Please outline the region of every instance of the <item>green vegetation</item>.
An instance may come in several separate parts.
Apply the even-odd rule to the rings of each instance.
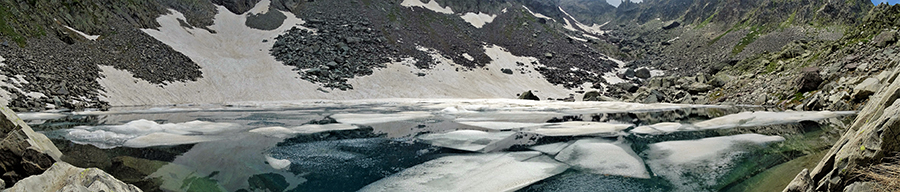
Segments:
[[[750,28],[750,32],[743,37],[737,45],[735,45],[732,51],[732,54],[736,55],[743,51],[746,46],[754,42],[763,32],[763,28],[762,28],[758,26],[751,26]]]
[[[713,19],[718,15],[719,11],[717,9],[713,14],[706,18],[705,20],[695,27],[695,29],[703,28],[704,27],[709,24],[712,20]]]

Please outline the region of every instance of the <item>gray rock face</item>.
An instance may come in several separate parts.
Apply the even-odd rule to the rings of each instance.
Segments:
[[[712,89],[713,87],[710,85],[704,83],[696,82],[689,85],[688,84],[687,90],[690,92],[695,94],[701,92],[706,92]]]
[[[86,192],[93,191],[137,192],[142,191],[133,185],[125,183],[116,179],[104,171],[95,168],[81,169],[64,162],[57,162],[42,174],[29,177],[24,179],[17,183],[12,187],[5,191],[10,192],[54,191],[82,191]]]
[[[880,188],[877,183],[871,182],[855,182],[845,187],[843,191],[846,192],[866,192],[877,191],[875,190]]]
[[[231,12],[239,15],[252,9],[260,0],[212,0],[213,3],[224,6],[225,7]]]
[[[887,81],[888,87],[881,89],[874,94],[858,114],[854,122],[847,131],[829,151],[826,155],[810,173],[816,191],[839,191],[845,188],[848,179],[853,170],[868,166],[880,161],[887,153],[900,150],[900,115],[900,102],[896,102],[900,96],[900,81],[896,81],[896,77],[900,75],[900,71],[894,69]]]
[[[812,181],[809,175],[809,170],[807,169],[803,169],[788,185],[783,191],[784,192],[812,192],[814,191],[814,187],[812,185]]]
[[[59,161],[61,153],[49,139],[45,135],[35,132],[13,112],[8,108],[4,107],[0,107],[3,116],[0,116],[0,150],[0,171],[2,171],[2,179],[7,183],[14,183],[28,176],[42,173],[55,162]]]
[[[877,78],[867,78],[861,83],[855,86],[853,91],[852,98],[856,100],[862,100],[867,98],[871,95],[878,91],[881,87],[882,86]]]
[[[539,101],[540,99],[540,98],[533,94],[532,91],[529,90],[519,95],[518,99],[531,100]]]

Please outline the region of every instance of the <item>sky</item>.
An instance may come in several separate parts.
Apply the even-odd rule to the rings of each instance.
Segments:
[[[872,0],[873,4],[877,5],[883,2],[892,5],[899,3],[900,3],[900,0]],[[608,2],[613,1],[615,0],[607,0]]]

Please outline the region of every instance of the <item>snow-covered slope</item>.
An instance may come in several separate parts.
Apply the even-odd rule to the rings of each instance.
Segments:
[[[283,32],[304,22],[288,12],[282,12],[289,17],[280,28],[270,31],[258,30],[245,26],[246,15],[236,15],[219,6],[215,19],[215,24],[209,27],[214,33],[198,28],[186,28],[180,25],[178,19],[185,20],[183,15],[171,9],[171,14],[161,16],[156,20],[162,25],[157,29],[147,29],[143,31],[187,56],[202,67],[203,77],[195,82],[178,82],[160,86],[133,77],[129,72],[106,66],[101,67],[106,78],[98,80],[106,90],[104,99],[114,106],[220,103],[242,101],[274,101],[320,99],[405,98],[511,98],[526,90],[539,90],[538,96],[556,98],[567,97],[571,91],[549,83],[529,64],[538,59],[512,55],[502,47],[490,45],[484,46],[484,51],[493,61],[483,68],[457,71],[460,67],[436,52],[428,52],[440,62],[430,70],[421,70],[412,65],[412,59],[406,59],[402,62],[387,64],[385,68],[376,69],[373,75],[354,78],[349,81],[355,89],[346,91],[333,90],[317,90],[320,86],[300,79],[297,73],[276,60],[268,53],[276,36]],[[513,74],[502,73],[503,68],[515,70]],[[517,66],[516,62],[528,63],[528,66]],[[262,1],[257,7],[268,5],[267,1]]]

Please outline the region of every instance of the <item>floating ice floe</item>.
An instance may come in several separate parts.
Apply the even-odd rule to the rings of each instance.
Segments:
[[[465,125],[483,128],[491,130],[500,131],[504,131],[516,129],[532,128],[542,126],[546,123],[529,123],[509,122],[505,122],[483,121],[458,121],[456,122]]]
[[[555,159],[575,167],[592,173],[606,175],[615,175],[638,178],[650,178],[649,173],[646,169],[643,162],[631,148],[629,145],[612,141],[599,139],[583,139],[577,141],[560,151],[555,157]]]
[[[266,161],[272,168],[280,170],[284,169],[290,166],[291,163],[290,160],[282,159],[277,159],[267,155],[268,156],[265,156]]]
[[[630,130],[631,133],[644,134],[650,134],[654,135],[665,134],[674,132],[691,130],[695,130],[697,129],[689,125],[684,125],[680,123],[665,122],[663,123],[659,123],[651,125],[640,126]]]
[[[501,153],[443,157],[420,164],[370,184],[360,190],[365,192],[380,191],[505,191],[514,191],[565,171],[568,166],[538,152],[514,152],[512,153]]]
[[[748,146],[758,146],[770,143],[783,141],[784,137],[776,136],[769,136],[757,134],[743,134],[739,135],[707,138],[696,140],[671,141],[656,143],[648,145],[646,163],[653,172],[669,181],[682,191],[706,191],[718,184],[719,180],[726,176],[732,169],[743,154],[748,152]]]
[[[554,124],[552,124],[526,132],[528,132],[546,136],[582,136],[586,135],[609,136],[617,136],[623,134],[623,130],[624,130],[634,125],[628,124],[618,124],[595,122],[573,121]]]
[[[694,126],[700,129],[717,129],[741,127],[750,127],[770,125],[791,123],[795,123],[803,121],[815,121],[829,118],[833,118],[842,116],[856,114],[852,111],[842,111],[838,112],[824,111],[795,111],[779,112],[757,111],[755,112],[744,112],[723,116],[700,122],[694,124]]]
[[[45,113],[39,112],[33,113],[29,113],[25,112],[27,113],[19,113],[16,115],[23,120],[41,120],[58,119],[64,117],[68,116],[67,115],[58,113]]]
[[[438,133],[422,135],[417,138],[420,139],[431,144],[431,145],[455,149],[476,152],[481,151],[490,145],[505,139],[515,134],[515,132],[487,132],[475,130],[461,130],[445,133]]]
[[[145,135],[139,136],[128,140],[123,143],[123,146],[127,147],[136,148],[142,148],[156,146],[160,146],[177,145],[198,143],[218,140],[222,139],[217,136],[197,135],[185,135],[169,133],[160,132],[158,133],[152,133]]]
[[[331,131],[338,131],[359,129],[359,127],[357,126],[345,124],[327,124],[323,125],[313,124],[309,124],[296,127],[289,128],[283,127],[266,127],[258,128],[248,131],[253,133],[257,133],[268,136],[273,137],[283,138],[290,137],[297,134],[310,134]]]
[[[132,121],[122,125],[81,126],[65,130],[59,130],[64,132],[64,137],[76,143],[91,144],[101,148],[112,148],[122,146],[138,148],[154,146],[187,144],[218,140],[220,134],[238,131],[242,128],[236,124],[228,123],[220,123],[201,121],[194,121],[182,123],[169,123],[161,124],[143,119]]]
[[[555,156],[561,151],[573,143],[571,142],[566,143],[564,142],[558,142],[560,143],[555,143],[540,145],[534,146],[530,148],[530,149],[544,153],[548,155]]]
[[[335,114],[330,117],[334,118],[337,121],[342,123],[349,124],[355,124],[366,125],[408,120],[421,118],[432,117],[431,113],[423,112],[400,112],[402,113],[384,114]]]

